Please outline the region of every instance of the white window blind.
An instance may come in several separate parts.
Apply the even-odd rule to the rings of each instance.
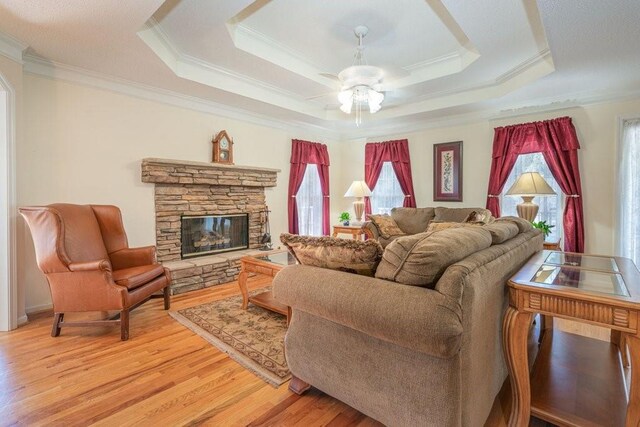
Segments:
[[[501,216],[517,216],[516,205],[522,202],[521,196],[506,196],[505,194],[514,183],[517,178],[524,172],[538,172],[553,189],[557,194],[554,196],[538,196],[534,198],[533,202],[539,205],[539,210],[535,221],[545,221],[549,224],[555,227],[551,229],[551,233],[547,238],[550,242],[561,238],[563,234],[563,193],[553,176],[541,152],[528,154],[519,155],[515,165],[504,187],[501,197]]]
[[[619,192],[619,205],[618,238],[621,255],[632,259],[636,265],[640,265],[640,151],[640,119],[624,120],[622,124],[621,158],[619,181],[620,185]]]
[[[296,196],[296,200],[298,212],[299,235],[321,236],[323,234],[322,219],[322,206],[323,198],[317,164],[308,164],[299,190]]]
[[[392,166],[391,162],[384,162],[379,178],[372,192],[372,196],[370,198],[373,214],[381,214],[390,213],[391,209],[395,207],[402,207],[404,202],[405,196],[401,188],[398,180]]]

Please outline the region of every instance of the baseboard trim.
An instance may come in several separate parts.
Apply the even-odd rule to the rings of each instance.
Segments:
[[[27,315],[26,314],[18,318],[18,326],[21,326],[29,322]]]
[[[50,303],[47,304],[42,304],[29,307],[26,307],[25,310],[26,315],[29,315],[39,313],[46,311],[52,311],[54,306]]]

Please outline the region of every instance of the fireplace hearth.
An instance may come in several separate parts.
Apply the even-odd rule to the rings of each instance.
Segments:
[[[243,249],[248,249],[248,214],[215,215],[181,216],[181,258],[184,259]]]

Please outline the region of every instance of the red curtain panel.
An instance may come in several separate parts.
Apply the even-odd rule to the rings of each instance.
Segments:
[[[486,206],[496,218],[500,216],[499,196],[516,161],[518,155],[538,152],[542,153],[554,177],[567,198],[563,218],[564,240],[564,250],[572,252],[584,252],[584,230],[582,194],[577,152],[580,147],[575,128],[570,117],[562,117],[556,119],[538,122],[528,123],[496,128],[494,137],[491,169],[489,181],[487,202]]]
[[[377,143],[367,143],[365,146],[365,181],[368,187],[373,191],[380,175],[382,167],[384,162],[391,162],[394,171],[399,182],[401,188],[405,195],[403,207],[416,207],[415,195],[412,178],[410,157],[408,144],[408,140],[404,139],[403,140],[389,141]],[[371,214],[371,204],[369,198],[365,197],[365,214]]]
[[[330,235],[330,214],[329,181],[329,156],[327,148],[324,144],[293,139],[292,142],[292,148],[290,174],[288,192],[288,212],[289,232],[293,234],[299,234],[296,196],[299,190],[308,164],[317,164],[323,196],[323,235]]]

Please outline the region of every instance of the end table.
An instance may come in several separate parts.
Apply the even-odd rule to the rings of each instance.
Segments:
[[[508,282],[509,304],[503,323],[503,346],[512,388],[512,406],[509,423],[511,427],[527,426],[531,414],[546,421],[560,425],[617,425],[640,426],[640,273],[632,261],[625,258],[545,251],[535,254]],[[536,360],[530,373],[527,357],[527,341],[532,318],[536,313],[586,323],[611,329],[611,343],[549,329],[540,332],[544,334]],[[627,402],[625,385],[618,352],[626,352],[626,345],[629,349],[631,365],[630,391]]]
[[[354,240],[360,240],[364,239],[365,232],[362,225],[345,226],[343,225],[333,225],[333,230],[332,237],[337,237],[337,235],[341,233],[346,234],[350,234]]]

